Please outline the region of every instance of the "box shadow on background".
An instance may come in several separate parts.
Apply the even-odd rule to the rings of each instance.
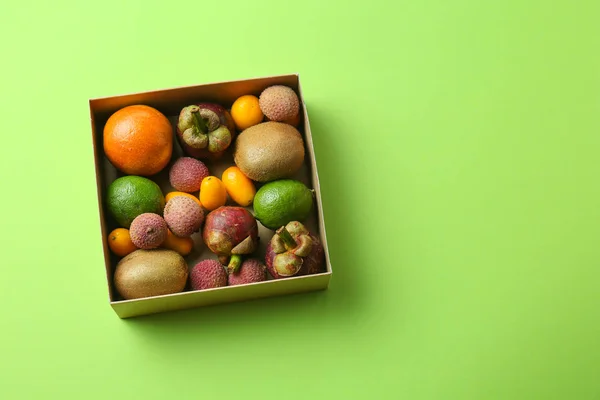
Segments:
[[[326,102],[306,103],[311,117],[311,128],[316,158],[327,161],[320,164],[321,193],[329,229],[328,244],[332,264],[345,266],[336,272],[336,277],[327,290],[245,301],[241,303],[217,305],[144,316],[127,320],[128,332],[147,341],[149,346],[162,345],[165,335],[174,336],[189,344],[190,329],[195,339],[203,338],[211,341],[212,332],[229,331],[232,326],[251,326],[255,324],[276,324],[279,329],[295,329],[298,320],[310,321],[315,330],[325,334],[329,331],[337,332],[341,329],[355,329],[357,322],[369,318],[368,304],[373,301],[373,294],[361,278],[361,269],[378,267],[360,249],[362,231],[351,228],[359,225],[359,214],[348,215],[346,207],[334,207],[348,197],[356,194],[351,178],[340,166],[344,164],[345,154],[336,143],[336,136],[328,133],[337,131],[343,124],[342,117],[334,112]]]

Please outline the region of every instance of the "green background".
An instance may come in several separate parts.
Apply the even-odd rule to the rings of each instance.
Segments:
[[[0,165],[2,172],[1,288],[0,397],[5,398],[226,398],[302,398],[477,399],[600,399],[600,339],[600,183],[600,51],[600,4],[596,1],[379,1],[221,2],[97,1],[56,1],[3,2],[0,14],[1,59],[0,92]],[[214,81],[299,72],[313,129],[334,273],[329,291],[175,313],[127,321],[120,321],[108,305],[98,219],[87,99],[97,97]]]

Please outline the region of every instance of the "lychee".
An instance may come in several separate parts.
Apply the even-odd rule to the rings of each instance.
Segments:
[[[216,260],[208,259],[210,260],[204,260],[195,265],[191,271],[190,276],[190,282],[193,290],[201,290],[225,286],[227,285],[227,275],[223,266]]]
[[[182,192],[186,192],[190,193],[198,191],[201,183],[204,178],[210,175],[207,167],[203,162],[191,157],[181,157],[173,164],[169,172],[169,178],[171,186],[177,190]]]
[[[204,212],[198,203],[190,198],[183,196],[175,196],[168,201],[164,209],[164,220],[173,234],[179,237],[188,237],[199,231],[201,226],[204,221]]]
[[[281,122],[291,120],[297,117],[299,113],[299,100],[294,90],[289,87],[281,85],[275,85],[267,88],[260,94],[259,101],[259,105],[262,112],[269,120]]]
[[[245,284],[259,282],[266,280],[266,266],[258,260],[254,259],[246,259],[242,264],[236,272],[231,272],[228,276],[228,284],[232,286]]]
[[[167,224],[163,218],[159,215],[154,213],[142,213],[133,220],[130,227],[130,237],[133,244],[140,249],[151,249],[156,248],[163,244],[167,237]]]

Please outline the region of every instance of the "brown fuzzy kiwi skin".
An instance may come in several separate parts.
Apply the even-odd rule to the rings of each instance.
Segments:
[[[299,170],[304,161],[305,153],[304,142],[300,133],[296,128],[288,124],[274,121],[268,121],[248,128],[239,135],[234,146],[234,162],[246,176],[257,182],[266,182],[291,176]]]
[[[149,250],[136,250],[120,260],[116,267],[114,278],[115,287],[120,295],[127,300],[182,292],[185,288],[188,276],[188,268],[185,260],[178,252],[161,248]]]

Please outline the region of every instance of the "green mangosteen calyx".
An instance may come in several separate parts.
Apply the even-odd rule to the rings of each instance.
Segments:
[[[220,125],[217,129],[208,133],[208,152],[214,153],[222,151],[228,148],[231,142],[231,134],[228,128],[224,125]]]
[[[277,230],[271,241],[272,248],[276,255],[273,261],[273,265],[278,274],[282,276],[292,276],[298,273],[304,261],[304,257],[308,256],[312,250],[313,242],[307,229],[299,222],[293,221]]]
[[[182,134],[182,138],[185,143],[191,147],[197,149],[203,149],[207,148],[209,152],[216,153],[224,150],[230,145],[232,137],[231,133],[227,127],[221,124],[219,116],[213,111],[205,108],[201,108],[196,105],[190,105],[183,109],[178,122],[178,127]]]
[[[243,259],[241,255],[237,254],[233,254],[230,259],[227,268],[227,272],[230,274],[237,272],[237,271],[240,267],[243,261]]]
[[[231,251],[231,256],[227,265],[228,274],[234,273],[238,270],[241,265],[243,260],[242,255],[250,254],[254,252],[257,246],[256,240],[253,240],[251,236],[249,236],[234,247]]]
[[[236,255],[249,254],[254,252],[257,246],[257,244],[255,240],[250,236],[248,236],[248,237],[238,244],[231,250],[231,254]]]

